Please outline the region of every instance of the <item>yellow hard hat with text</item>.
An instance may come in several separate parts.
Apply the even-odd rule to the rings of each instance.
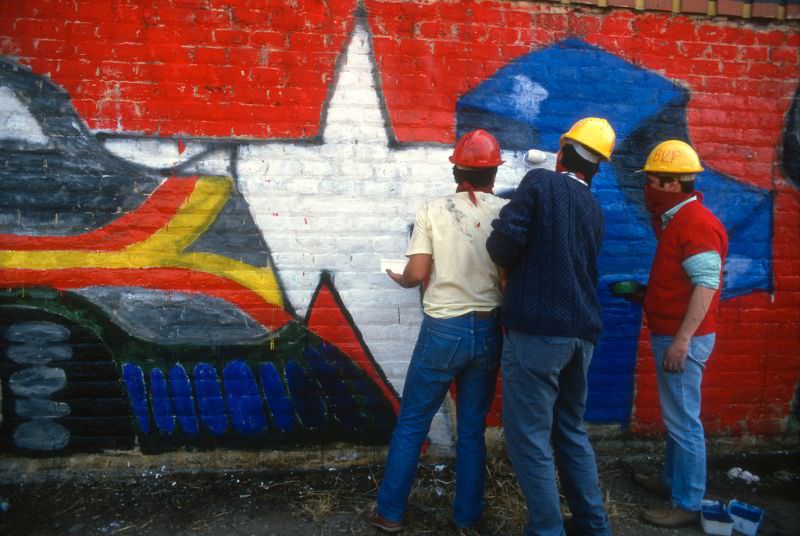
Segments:
[[[689,144],[683,141],[674,139],[665,141],[657,145],[650,153],[644,166],[643,171],[651,173],[686,174],[698,173],[703,171],[704,169],[696,152]]]
[[[561,138],[561,145],[565,144],[565,140],[571,140],[580,144],[597,153],[606,161],[610,160],[613,151],[615,140],[615,133],[608,121],[602,118],[590,117],[586,117],[576,122]]]

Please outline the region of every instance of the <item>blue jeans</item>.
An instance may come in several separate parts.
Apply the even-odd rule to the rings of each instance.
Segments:
[[[689,350],[683,373],[668,373],[663,370],[663,358],[674,337],[654,335],[651,337],[656,366],[658,387],[663,421],[667,430],[664,473],[664,480],[671,490],[671,499],[673,504],[685,510],[699,511],[706,487],[706,457],[704,431],[700,418],[701,402],[701,385],[704,366],[714,347],[715,334],[693,337],[690,342]]]
[[[452,382],[456,381],[457,434],[456,457],[456,490],[453,508],[453,519],[460,528],[476,525],[482,516],[485,478],[486,447],[484,439],[485,419],[494,395],[501,341],[498,321],[494,319],[478,319],[471,313],[457,318],[438,319],[425,315],[407,374],[399,414],[388,453],[387,464],[377,500],[377,510],[384,518],[398,522],[402,520],[416,471],[421,448],[429,430],[431,420],[440,407]]]
[[[564,532],[555,472],[557,466],[563,491],[569,504],[577,530],[584,534],[611,535],[597,472],[594,453],[583,425],[587,388],[587,374],[594,346],[586,340],[575,338],[536,336],[509,330],[504,341],[502,358],[503,402],[503,419],[508,453],[526,500],[529,516],[524,535],[563,536]]]

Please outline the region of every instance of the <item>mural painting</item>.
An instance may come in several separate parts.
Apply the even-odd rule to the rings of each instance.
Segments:
[[[133,73],[123,72],[122,47],[109,52],[76,45],[83,70],[120,68],[93,85],[50,66],[24,39],[3,41],[0,75],[0,371],[2,382],[1,448],[31,455],[135,447],[154,452],[185,447],[268,448],[344,441],[385,445],[392,431],[403,379],[421,317],[418,292],[397,289],[379,269],[381,258],[402,258],[415,210],[427,199],[453,190],[448,160],[453,139],[474,127],[488,128],[500,141],[505,153],[495,190],[508,195],[528,168],[524,156],[533,147],[550,155],[540,166],[552,166],[560,135],[580,116],[606,116],[618,132],[613,164],[601,169],[592,186],[606,213],[606,239],[600,260],[604,331],[591,367],[587,420],[646,431],[658,426],[642,310],[611,294],[609,285],[622,280],[645,281],[655,244],[643,206],[638,170],[652,147],[666,137],[683,139],[703,148],[696,121],[697,100],[680,77],[644,65],[618,46],[601,46],[602,35],[579,38],[542,12],[543,35],[522,32],[538,14],[501,1],[475,5],[515,31],[497,36],[497,56],[461,73],[444,54],[431,56],[424,39],[439,39],[438,27],[406,24],[413,19],[443,21],[446,4],[407,5],[388,2],[305,4],[247,15],[237,1],[213,1],[193,15],[160,1],[150,10],[133,3],[111,9],[129,19],[119,30],[128,40],[148,44],[157,64],[184,65],[168,75],[138,60]],[[712,157],[698,181],[707,203],[727,227],[731,242],[723,292],[723,319],[761,311],[760,348],[739,362],[743,369],[773,347],[779,357],[791,351],[768,339],[775,299],[785,308],[796,298],[786,274],[792,258],[791,232],[774,221],[797,212],[796,190],[733,169]],[[767,393],[767,373],[752,387],[760,396],[746,405],[743,431],[777,432],[774,422],[788,415],[800,372],[797,361],[789,359],[776,391]],[[783,126],[781,168],[796,183],[797,80],[788,75],[795,98]],[[742,415],[739,405],[712,404],[712,432],[735,432]],[[433,423],[432,442],[450,444],[447,410]],[[737,338],[721,332],[717,363],[736,353]],[[103,36],[112,31],[102,14],[87,14]],[[229,28],[225,43],[211,43],[213,24]],[[645,20],[617,14],[604,19],[619,24]],[[498,399],[489,424],[500,425]],[[122,79],[133,76],[143,84],[136,88]],[[459,25],[465,43],[476,38]],[[720,377],[711,363],[709,384]]]
[[[503,147],[522,150],[531,146],[555,150],[563,133],[579,118],[594,115],[607,118],[615,128],[617,140],[611,166],[602,168],[593,181],[593,188],[605,211],[607,236],[599,260],[601,276],[599,288],[605,329],[595,351],[589,377],[589,397],[586,417],[588,421],[629,423],[632,409],[636,354],[642,319],[642,308],[613,295],[609,287],[617,281],[634,280],[646,283],[656,244],[644,206],[641,175],[637,172],[654,146],[665,139],[675,138],[689,141],[685,107],[689,97],[686,90],[656,74],[641,68],[577,39],[568,39],[520,58],[459,99],[457,107],[457,125],[458,135],[485,124],[496,132]],[[720,217],[730,234],[730,251],[725,268],[724,298],[760,290],[771,291],[772,197],[768,191],[741,182],[712,170],[707,170],[697,177],[698,188],[707,198],[707,205]],[[551,67],[564,64],[606,72],[607,78],[594,81],[590,90],[586,89],[584,80],[550,77]],[[626,80],[638,80],[621,92],[619,83]]]
[[[343,310],[337,332],[326,339],[316,334],[313,304],[305,321],[287,311],[262,238],[247,219],[232,225],[224,220],[248,218],[247,211],[225,210],[233,195],[231,179],[223,177],[158,177],[111,155],[84,129],[76,115],[64,112],[70,99],[50,82],[5,59],[1,62],[3,87],[13,89],[15,100],[32,103],[13,112],[39,126],[35,139],[4,140],[6,165],[0,174],[6,218],[0,238],[0,272],[5,290],[0,296],[0,325],[4,334],[2,363],[4,417],[1,431],[5,446],[32,451],[50,451],[132,447],[134,423],[141,447],[149,451],[181,445],[262,445],[305,444],[338,439],[384,443],[393,426],[398,397],[360,343]],[[316,298],[336,295],[327,275],[321,279]],[[332,341],[350,343],[351,355],[344,354]],[[233,228],[238,234],[227,239],[224,233]],[[48,189],[31,189],[46,180]]]

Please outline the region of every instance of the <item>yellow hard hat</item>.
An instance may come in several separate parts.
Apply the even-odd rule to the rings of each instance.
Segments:
[[[560,142],[563,146],[566,140],[571,140],[578,143],[600,155],[606,161],[610,160],[615,141],[615,133],[608,121],[602,118],[590,117],[586,117],[576,122],[561,138]]]
[[[675,174],[691,174],[701,172],[704,170],[700,163],[699,157],[693,148],[684,141],[672,139],[663,142],[657,145],[650,153],[644,166],[643,171],[656,174],[660,173]]]

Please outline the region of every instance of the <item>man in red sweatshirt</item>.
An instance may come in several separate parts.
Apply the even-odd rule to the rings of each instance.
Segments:
[[[643,514],[646,521],[661,527],[675,527],[693,524],[699,521],[699,512],[706,485],[706,459],[704,430],[700,420],[702,372],[714,346],[717,308],[722,282],[722,270],[728,250],[727,232],[716,217],[702,205],[702,194],[694,190],[694,175],[704,170],[692,146],[680,140],[668,140],[655,147],[646,161],[645,204],[652,217],[658,243],[644,300],[644,310],[651,335],[663,419],[667,432],[663,481],[654,481],[641,474],[635,475],[636,480],[650,489],[659,487],[670,496],[671,503],[668,507],[645,510]]]

